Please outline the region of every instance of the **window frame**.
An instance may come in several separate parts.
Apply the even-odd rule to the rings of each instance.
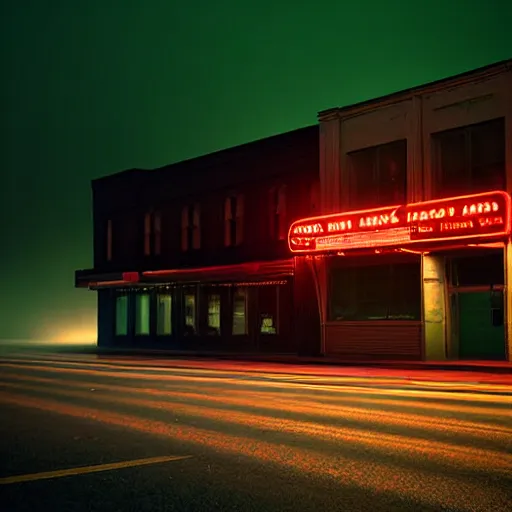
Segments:
[[[389,142],[347,152],[349,195],[349,206],[351,210],[356,210],[403,204],[407,202],[408,180],[408,142],[406,137]],[[358,177],[363,171],[357,171],[357,163],[359,158],[367,158],[371,163],[371,189],[363,194],[359,190],[360,181],[368,182],[368,176],[366,179]],[[397,165],[399,178],[397,181],[398,185],[394,188],[390,185],[391,180],[383,181],[386,155],[388,156],[387,162],[393,162]],[[400,149],[395,156],[401,155],[397,161],[391,159],[393,145]],[[365,197],[369,197],[371,202],[365,201]],[[403,178],[399,177],[402,172]],[[386,188],[390,189],[386,193]],[[385,197],[389,194],[389,198]],[[396,198],[392,196],[396,194]]]
[[[269,221],[270,238],[274,240],[282,241],[287,239],[288,230],[287,219],[287,185],[273,186],[269,192],[269,211],[270,223]]]
[[[244,195],[240,193],[235,194],[231,194],[224,199],[224,245],[227,247],[233,247],[241,245],[244,239]]]
[[[432,149],[433,173],[433,198],[462,195],[469,193],[483,192],[500,189],[506,190],[506,129],[504,117],[497,117],[485,121],[434,132],[430,134],[430,138]],[[474,151],[476,145],[474,141],[479,132],[484,132],[487,127],[491,128],[486,134],[493,140],[503,139],[498,143],[502,146],[501,159],[478,166],[474,163],[476,159]],[[444,170],[443,143],[448,143],[450,138],[454,138],[458,136],[463,140],[462,155],[457,156],[462,162],[461,166],[463,170],[461,174],[453,178],[454,184],[446,179],[448,172]],[[475,173],[475,169],[479,167],[485,169],[491,166],[502,167],[500,179],[501,185],[487,185],[479,186],[477,175],[483,176],[487,173]],[[501,137],[495,137],[494,128]],[[497,173],[492,177],[496,180]],[[457,155],[453,151],[451,155]],[[446,152],[447,157],[451,154]]]
[[[206,298],[207,300],[207,312],[206,325],[208,330],[208,334],[221,335],[222,311],[222,295],[218,292],[213,291],[209,291]],[[218,306],[218,311],[211,312],[212,300],[215,296],[215,301]],[[215,314],[215,322],[213,323],[210,321]],[[212,331],[215,330],[215,333]]]
[[[150,336],[151,332],[151,300],[152,298],[151,293],[147,292],[141,293],[135,293],[135,306],[134,311],[135,315],[134,328],[134,334],[137,336]],[[143,316],[143,312],[139,312],[139,308],[141,304],[143,296],[146,300],[147,297],[147,319],[144,320],[144,323],[147,322],[147,331],[143,331],[141,327]]]
[[[114,328],[115,336],[120,336],[124,337],[128,336],[129,325],[130,307],[130,298],[129,294],[125,293],[117,293],[115,296],[115,323]],[[120,316],[119,305],[121,301],[124,303],[124,325],[123,332],[119,332],[119,318]]]
[[[183,320],[183,324],[185,331],[185,335],[197,335],[198,333],[199,322],[198,315],[198,295],[197,290],[185,289],[182,296],[183,298],[183,311],[182,315]],[[187,297],[193,297],[193,324],[189,324],[187,321],[188,314],[187,316]],[[188,328],[192,328],[192,332],[188,332]]]
[[[181,212],[181,251],[186,252],[192,250],[196,250],[201,248],[201,210],[199,202],[183,205]]]
[[[173,336],[173,301],[173,294],[170,292],[156,292],[156,336]],[[162,332],[161,325],[161,311],[160,307],[161,303],[161,297],[169,298],[169,308],[168,317],[169,327],[169,331]]]
[[[422,306],[421,291],[421,267],[420,262],[411,262],[386,263],[358,266],[333,266],[329,267],[328,284],[328,318],[330,322],[366,322],[421,321],[421,310]],[[352,310],[353,314],[346,314],[344,319],[334,311],[339,309],[341,304],[345,304],[347,312]],[[406,303],[412,306],[410,310],[404,309],[400,311]],[[345,293],[339,294],[334,290],[335,285]],[[416,283],[410,281],[411,275],[415,275]],[[400,274],[405,275],[404,279],[399,278]],[[379,285],[372,287],[371,283]],[[380,308],[381,314],[376,313]],[[373,309],[374,313],[368,313]],[[384,308],[386,312],[382,314]]]
[[[247,287],[242,287],[238,286],[234,288],[232,296],[231,325],[231,332],[233,336],[246,336],[249,334],[249,330],[248,313],[249,309],[248,305],[249,299],[249,291]],[[243,320],[244,324],[243,325],[244,327],[243,332],[235,332],[235,304],[237,296],[243,296],[244,302]]]

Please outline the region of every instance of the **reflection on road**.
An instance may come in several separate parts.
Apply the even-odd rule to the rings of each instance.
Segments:
[[[308,474],[374,491],[396,494],[416,503],[459,510],[506,510],[510,502],[507,489],[512,488],[512,386],[494,383],[467,383],[457,392],[450,392],[454,385],[440,380],[420,383],[410,379],[407,385],[394,374],[378,373],[374,378],[358,375],[322,375],[278,373],[272,369],[244,367],[236,372],[236,367],[214,361],[199,364],[166,362],[155,365],[133,359],[114,358],[98,360],[93,357],[11,357],[0,359],[0,401],[76,417],[90,419],[169,438],[191,447],[209,448],[219,454],[228,453],[277,466],[283,470]]]

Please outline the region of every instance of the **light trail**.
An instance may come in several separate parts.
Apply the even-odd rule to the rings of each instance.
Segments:
[[[221,410],[184,404],[180,402],[147,400],[133,397],[125,398],[113,394],[84,392],[58,388],[54,388],[44,392],[58,395],[68,399],[75,398],[108,404],[121,404],[132,407],[165,411],[177,415],[183,415],[189,418],[205,419],[228,424],[236,424],[253,429],[262,429],[294,435],[300,435],[335,442],[358,444],[389,454],[395,454],[398,447],[413,457],[427,457],[431,460],[436,459],[446,464],[464,466],[469,469],[512,474],[512,455],[502,455],[499,451],[459,446],[443,442],[399,435],[389,435],[382,432],[369,432],[361,428],[352,428],[344,426],[326,426],[317,422],[294,419],[274,418],[264,414],[255,414],[232,409]],[[25,391],[40,392],[40,387],[23,384],[8,383],[6,387]],[[421,429],[422,425],[404,421],[402,427],[413,427]],[[368,423],[378,424],[378,418],[369,423],[369,418],[365,415]],[[358,419],[358,414],[353,414],[352,419]],[[512,443],[512,437],[509,433],[508,438]],[[381,421],[381,425],[386,425],[386,421]],[[452,434],[456,434],[458,430],[452,430]],[[346,412],[345,419],[350,417]]]
[[[303,399],[299,402],[286,401],[286,406],[283,410],[284,402],[278,399],[272,400],[253,396],[242,398],[233,397],[226,393],[222,396],[212,395],[206,396],[202,393],[182,391],[173,391],[150,388],[140,388],[90,382],[76,381],[66,384],[64,380],[26,376],[11,376],[17,380],[26,383],[34,382],[54,385],[53,391],[60,393],[65,387],[69,395],[69,385],[75,388],[102,390],[112,393],[135,394],[180,400],[176,402],[169,401],[165,402],[183,408],[182,402],[195,402],[194,407],[210,407],[205,402],[214,403],[221,407],[227,408],[232,406],[255,409],[272,414],[285,410],[292,413],[310,416],[314,414],[330,420],[349,420],[365,423],[398,426],[447,434],[459,434],[466,433],[476,437],[487,439],[492,435],[500,434],[512,437],[512,427],[498,427],[487,423],[407,413],[401,413],[338,405],[332,405],[328,408],[312,399]],[[41,389],[31,387],[27,384],[27,389]],[[86,395],[80,395],[81,399]],[[409,408],[409,404],[403,406]],[[505,411],[501,410],[502,416]]]
[[[417,505],[418,509],[424,506],[472,512],[476,510],[505,510],[509,503],[509,493],[497,484],[489,483],[484,490],[481,485],[449,473],[441,475],[415,467],[402,468],[392,464],[384,464],[379,462],[355,460],[337,453],[333,454],[319,453],[307,448],[275,444],[245,436],[239,436],[203,429],[188,425],[184,426],[173,423],[158,421],[127,414],[120,414],[92,407],[84,407],[62,403],[57,400],[40,399],[23,395],[0,392],[0,401],[14,405],[38,409],[83,419],[93,420],[154,435],[169,437],[192,447],[202,446],[220,453],[228,453],[245,457],[303,474],[308,474],[370,491],[398,493]]]

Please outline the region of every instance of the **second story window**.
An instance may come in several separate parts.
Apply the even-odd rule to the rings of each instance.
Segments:
[[[406,200],[407,162],[407,143],[405,139],[348,153],[349,169],[350,209],[359,209],[398,204],[403,204]]]
[[[193,249],[199,249],[200,247],[201,236],[200,217],[200,208],[198,203],[184,206],[182,210],[181,246],[183,251],[187,251]]]
[[[144,217],[144,253],[146,256],[155,255],[161,255],[161,216],[160,212],[147,212]]]
[[[224,240],[226,246],[234,246],[239,245],[243,242],[244,230],[244,198],[240,193],[226,198],[225,202],[224,225],[225,223]]]
[[[433,149],[433,159],[435,174],[434,189],[436,197],[443,197],[461,195],[466,193],[481,192],[505,188],[505,125],[503,117],[494,120],[436,133],[432,135]]]
[[[113,245],[112,234],[112,220],[108,218],[107,222],[106,231],[106,257],[107,261],[111,261],[112,259],[112,249]]]
[[[272,188],[270,192],[270,235],[272,239],[279,240],[285,240],[287,236],[287,228],[286,201],[286,186],[282,185],[282,186]]]

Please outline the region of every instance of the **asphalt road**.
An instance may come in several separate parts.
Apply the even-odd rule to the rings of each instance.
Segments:
[[[402,379],[399,374],[360,369],[339,376],[321,368],[312,373],[280,365],[267,366],[209,361],[159,361],[25,350],[11,350],[0,355],[0,504],[5,511],[134,511],[351,511],[512,511],[512,386],[505,384],[443,381],[437,371],[435,380]]]

